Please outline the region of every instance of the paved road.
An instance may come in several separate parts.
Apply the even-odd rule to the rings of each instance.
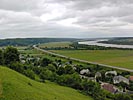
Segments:
[[[93,64],[105,67],[112,68],[125,71],[133,72],[133,70],[125,68],[122,68],[114,66],[107,65],[93,62],[88,61],[74,58],[65,56],[60,54],[55,53],[47,51],[48,50],[41,49],[38,47],[35,46],[37,45],[33,45],[34,49],[36,49],[45,53],[59,57],[72,60],[75,61],[76,61],[89,64]]]

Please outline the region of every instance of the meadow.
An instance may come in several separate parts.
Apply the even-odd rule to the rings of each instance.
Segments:
[[[133,50],[51,50],[51,52],[53,52],[64,55],[66,56],[80,59],[90,61],[99,63],[104,64],[115,66],[126,68],[131,69],[133,69]]]
[[[21,74],[10,69],[9,68],[0,66],[0,82],[2,83],[0,88],[1,92],[0,96],[0,100],[94,100],[88,96],[82,95],[84,94],[79,93],[79,91],[66,87],[57,85],[57,84],[47,81],[45,83],[41,83],[30,79]]]
[[[39,47],[45,48],[48,47],[46,48],[51,48],[62,47],[60,48],[65,47],[70,47],[71,42],[51,42],[49,43],[44,43],[39,45]]]

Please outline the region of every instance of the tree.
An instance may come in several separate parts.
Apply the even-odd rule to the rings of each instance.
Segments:
[[[35,79],[35,74],[32,70],[28,69],[27,71],[26,69],[24,74],[28,77],[32,79]]]
[[[75,72],[73,68],[72,67],[72,66],[67,65],[65,68],[65,74],[73,74]]]
[[[91,81],[83,81],[82,86],[83,86],[83,90],[86,94],[90,95],[96,99],[94,100],[102,100],[100,98],[102,97],[98,97],[101,95],[101,88],[99,84],[95,82]],[[103,98],[103,100],[104,100],[104,99]]]
[[[40,63],[41,66],[44,67],[49,66],[47,65],[51,63],[51,60],[47,58],[43,58]]]
[[[0,48],[0,65],[4,64],[3,63],[3,52]]]
[[[53,72],[56,72],[56,67],[52,64],[50,64],[46,67]]]
[[[14,62],[18,62],[19,60],[19,53],[17,49],[13,47],[7,47],[4,51],[4,62],[7,66],[8,65]]]
[[[43,80],[41,81],[50,80],[51,79],[53,75],[52,71],[51,71],[46,68],[43,70],[42,71],[39,76],[41,77],[39,78]]]
[[[116,95],[114,100],[132,100],[130,96],[125,94],[118,94]]]
[[[63,67],[59,67],[57,73],[59,75],[65,74],[65,68]]]
[[[59,76],[57,81],[59,84],[69,86],[76,89],[81,89],[81,80],[80,76],[76,73],[72,74],[71,75],[69,74],[64,74],[60,76]]]
[[[14,70],[21,73],[24,73],[24,67],[21,63],[17,62],[14,62],[10,64],[9,67]]]

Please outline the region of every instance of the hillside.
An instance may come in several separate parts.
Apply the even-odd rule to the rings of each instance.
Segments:
[[[54,83],[48,82],[44,83],[40,83],[32,80],[12,70],[5,67],[0,67],[0,100],[93,100],[87,96],[81,94],[77,91],[73,89],[66,87],[60,86]]]
[[[57,42],[70,41],[74,41],[79,39],[69,38],[17,38],[15,39],[0,39],[0,46],[8,46],[8,45],[12,46],[10,45],[15,46],[24,46],[36,44],[41,43]]]

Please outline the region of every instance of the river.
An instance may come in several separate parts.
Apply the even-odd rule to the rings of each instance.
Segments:
[[[108,39],[101,39],[101,40],[87,41],[82,42],[78,42],[79,44],[92,45],[102,46],[107,47],[111,47],[120,48],[124,48],[133,49],[133,45],[123,45],[111,44],[99,43],[97,42],[104,41],[108,41]]]

